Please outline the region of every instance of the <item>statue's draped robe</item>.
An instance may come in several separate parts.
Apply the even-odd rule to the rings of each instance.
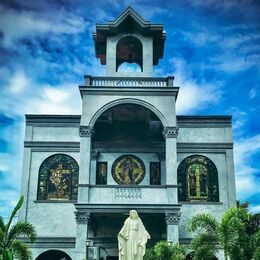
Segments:
[[[142,260],[145,253],[145,248],[147,241],[150,237],[149,233],[146,230],[140,218],[138,217],[135,219],[128,217],[125,222],[123,227],[119,233],[118,236],[119,256],[119,260]]]

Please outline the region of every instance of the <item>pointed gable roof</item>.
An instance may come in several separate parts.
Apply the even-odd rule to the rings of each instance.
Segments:
[[[166,32],[163,31],[163,24],[153,24],[149,21],[145,21],[132,7],[128,7],[125,11],[118,16],[114,21],[111,21],[107,24],[96,24],[96,32],[93,33],[93,37],[95,44],[96,57],[101,59],[101,64],[106,65],[106,38],[110,36],[114,36],[121,33],[131,33],[136,31],[145,36],[149,36],[153,37],[153,64],[157,66],[159,59],[163,57],[164,48],[164,44],[166,37]]]

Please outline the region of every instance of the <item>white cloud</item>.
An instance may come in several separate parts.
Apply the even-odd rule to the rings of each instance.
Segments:
[[[251,99],[255,98],[256,94],[256,89],[254,88],[252,88],[249,93],[249,98]]]
[[[259,192],[260,180],[254,176],[259,172],[259,169],[255,168],[251,166],[251,158],[260,152],[260,134],[246,139],[241,139],[236,141],[234,147],[234,157],[235,163],[236,181],[237,195],[237,199],[241,199],[245,201],[252,196],[256,196]],[[259,210],[260,205],[254,205],[253,212]]]
[[[220,8],[229,11],[232,9],[239,7],[240,8],[243,6],[248,6],[252,5],[253,1],[251,0],[230,0],[226,1],[212,0],[206,0],[208,1],[202,0],[195,0],[197,1],[192,0],[188,0],[189,3],[193,6],[203,7]]]
[[[182,32],[183,35],[187,40],[188,41],[192,43],[197,47],[201,47],[208,44],[213,43],[217,43],[221,41],[222,36],[218,34],[215,32],[210,32],[209,33],[208,28],[203,28],[201,25],[199,28],[200,31],[196,32],[197,31],[192,32],[190,31],[186,31]]]
[[[12,78],[11,79],[9,85],[9,89],[11,93],[17,94],[24,90],[25,90],[26,87],[30,85],[27,78],[25,76],[23,72],[17,72],[15,76]]]
[[[215,84],[199,84],[194,81],[190,77],[188,72],[189,70],[183,60],[174,59],[173,62],[176,69],[174,73],[176,78],[175,82],[175,86],[180,86],[179,94],[177,99],[176,106],[177,113],[185,113],[190,112],[194,114],[194,111],[196,111],[217,103],[222,95],[221,84],[220,82],[215,82]]]
[[[259,213],[260,211],[260,205],[255,205],[257,206],[252,206],[251,208],[251,212],[254,213]]]
[[[236,161],[238,166],[242,167],[247,160],[252,154],[260,151],[260,134],[243,140],[237,140],[234,147],[234,153]]]
[[[40,13],[36,13],[29,11],[18,11],[10,9],[4,8],[4,6],[0,5],[0,29],[4,35],[4,45],[8,46],[12,44],[14,40],[34,35],[40,35],[46,33],[50,33],[59,34],[63,33],[68,34],[76,34],[82,32],[88,24],[84,19],[71,13],[67,12],[62,9],[60,10],[56,10],[55,15],[50,17],[44,16]]]
[[[54,113],[63,114],[77,114],[81,112],[81,100],[79,92],[77,87],[77,83],[69,83],[61,84],[56,86],[46,85],[40,85],[34,82],[23,73],[19,71],[19,72],[14,74],[14,75],[10,80],[8,85],[3,88],[1,97],[0,98],[1,106],[0,111],[6,115],[13,118],[19,116],[17,117],[21,117],[27,113],[47,113],[56,114]],[[18,86],[23,86],[17,88]]]
[[[68,83],[55,86],[45,85],[39,85],[29,78],[23,72],[19,71],[11,78],[8,85],[3,88],[0,97],[0,112],[14,119],[14,123],[12,125],[8,125],[1,129],[1,138],[9,143],[10,149],[7,153],[0,153],[0,173],[2,176],[2,180],[0,183],[0,211],[10,215],[10,211],[19,196],[20,181],[21,177],[23,147],[24,131],[24,114],[28,113],[51,114],[80,114],[81,110],[81,100],[77,84],[72,83]]]

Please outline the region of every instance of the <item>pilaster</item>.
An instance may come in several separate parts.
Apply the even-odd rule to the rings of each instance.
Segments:
[[[181,214],[180,212],[165,212],[166,216],[165,219],[167,227],[167,240],[168,242],[179,243],[179,232],[178,225],[180,220]]]
[[[90,218],[90,213],[86,211],[76,211],[75,214],[77,226],[76,233],[76,260],[79,260],[86,259],[87,247],[86,242],[88,238],[88,226]]]
[[[178,127],[174,126],[172,127],[164,127],[162,133],[165,139],[165,143],[166,151],[165,149],[166,167],[166,185],[177,185],[177,145]],[[168,202],[171,203],[178,203],[177,194],[177,189],[172,187],[168,187],[170,188],[167,188],[168,198]]]
[[[78,201],[79,202],[83,202],[88,203],[89,197],[90,172],[91,168],[91,138],[94,133],[94,129],[92,127],[88,126],[80,126],[79,130],[80,142],[80,159],[79,180]],[[84,185],[84,187],[82,186],[80,185]]]

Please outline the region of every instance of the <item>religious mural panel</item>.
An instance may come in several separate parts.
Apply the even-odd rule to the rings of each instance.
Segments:
[[[161,169],[160,162],[150,162],[150,185],[161,185]]]
[[[123,185],[140,184],[142,181],[145,175],[145,166],[142,160],[136,156],[132,155],[123,155],[116,159],[112,167],[112,175],[115,181],[119,184]]]
[[[40,167],[39,172],[38,190],[37,197],[38,200],[77,200],[77,196],[78,188],[77,189],[78,181],[79,167],[77,162],[71,157],[67,155],[63,154],[56,154],[51,156],[44,160]]]
[[[107,162],[97,162],[96,179],[96,184],[104,185],[107,184]]]
[[[184,159],[180,164],[178,168],[178,197],[179,201],[210,201],[215,202],[219,201],[218,176],[217,168],[213,162],[208,158],[204,156],[200,155],[193,155]]]

